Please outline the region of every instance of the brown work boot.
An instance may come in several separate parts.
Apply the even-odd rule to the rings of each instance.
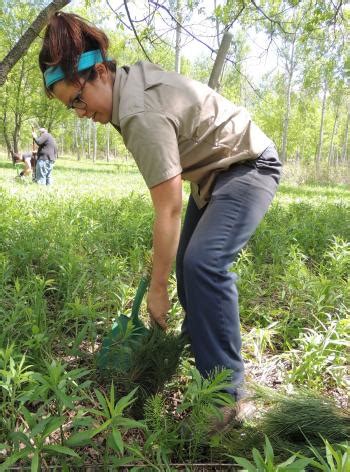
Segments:
[[[246,421],[251,420],[254,416],[256,411],[256,407],[250,399],[246,398],[238,401],[233,405],[225,406],[219,408],[220,415],[214,418],[213,418],[210,430],[210,434],[225,432],[233,427],[238,427]]]

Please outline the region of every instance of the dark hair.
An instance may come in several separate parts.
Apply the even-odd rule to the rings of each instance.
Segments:
[[[39,66],[43,74],[48,67],[60,65],[65,75],[65,80],[76,83],[89,72],[91,72],[91,68],[85,71],[78,72],[77,67],[79,57],[84,52],[92,50],[100,49],[102,54],[103,61],[110,71],[115,72],[116,68],[116,63],[112,60],[107,61],[106,56],[109,45],[109,40],[106,34],[101,30],[79,16],[71,13],[57,12],[51,18],[45,31],[42,48],[39,54]],[[52,86],[46,87],[44,80],[45,90],[48,96],[52,98]],[[89,81],[93,81],[97,75],[94,69],[89,77]]]

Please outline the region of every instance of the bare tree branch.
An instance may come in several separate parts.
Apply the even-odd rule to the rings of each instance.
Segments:
[[[169,10],[166,6],[158,3],[159,1],[147,0],[152,4],[158,8],[164,9],[167,13],[172,19],[177,24],[191,37],[195,40],[202,44],[211,51],[212,54],[216,54],[218,52],[196,36],[179,22],[176,18]],[[234,61],[228,57],[226,57],[227,62],[231,63],[235,69],[240,75],[244,77],[248,84],[260,99],[264,100],[259,92],[254,86],[251,82],[239,69]]]
[[[37,37],[49,20],[50,16],[71,2],[71,0],[53,0],[46,8],[42,10],[34,21],[12,49],[0,63],[0,86],[5,84],[8,74],[18,61],[27,51],[32,43]]]
[[[280,22],[272,18],[265,13],[263,9],[259,6],[258,6],[254,0],[250,0],[254,7],[268,20],[273,24],[277,25],[281,30],[284,34],[291,34],[291,33],[285,30]]]
[[[130,26],[123,20],[121,16],[117,11],[118,10],[124,5],[122,4],[115,10],[110,4],[109,0],[105,0],[107,1],[107,4],[110,9],[115,15],[118,21],[119,20],[128,30],[132,30],[131,26]]]
[[[127,0],[124,0],[124,4],[129,21],[134,33],[135,37],[141,48],[145,56],[148,60],[149,62],[153,62],[149,57],[140,40],[136,30],[127,5]]]

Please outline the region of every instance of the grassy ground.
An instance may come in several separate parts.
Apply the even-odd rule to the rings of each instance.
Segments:
[[[232,430],[219,437],[208,438],[208,418],[218,404],[225,372],[210,385],[199,379],[190,356],[184,356],[175,375],[171,376],[169,346],[175,346],[182,315],[176,295],[174,276],[171,281],[172,303],[169,338],[152,340],[157,349],[157,366],[152,365],[153,354],[143,352],[142,369],[134,369],[127,379],[118,371],[103,376],[96,367],[95,354],[117,314],[129,313],[137,284],[145,268],[151,246],[152,209],[148,192],[136,168],[130,163],[93,163],[59,159],[54,170],[55,185],[47,189],[16,178],[16,171],[4,157],[0,161],[0,194],[2,209],[0,228],[0,317],[2,324],[0,335],[0,471],[18,462],[31,465],[65,464],[66,470],[87,463],[113,464],[119,468],[125,463],[148,464],[149,470],[172,470],[169,463],[211,463],[234,462],[237,454],[249,458],[254,445],[272,460],[283,460],[293,451],[307,451],[306,435],[325,455],[328,445],[320,440],[318,433],[334,444],[349,438],[348,393],[349,389],[350,291],[350,190],[344,185],[320,185],[295,184],[287,175],[269,212],[235,265],[240,277],[240,299],[244,355],[247,367],[247,377],[261,403],[261,418],[244,430]],[[296,429],[303,434],[285,435],[279,431],[278,418],[285,423],[300,419]],[[146,407],[135,416],[128,406],[132,396],[138,396],[136,404]],[[264,435],[269,437],[276,454],[273,459]],[[157,369],[164,374],[161,385],[155,381]],[[139,396],[145,384],[153,396]],[[309,411],[320,418],[311,427]],[[340,448],[336,451],[341,458],[345,450]],[[147,322],[144,305],[141,316]],[[138,393],[129,393],[136,385]]]
[[[65,198],[71,195],[89,195],[97,197],[118,198],[128,194],[133,191],[139,193],[146,193],[147,189],[136,168],[130,160],[126,161],[124,160],[117,164],[98,161],[95,164],[90,161],[79,161],[67,159],[59,159],[55,165],[53,176],[56,184],[51,188],[45,190],[53,193],[59,198]],[[0,184],[12,194],[31,199],[37,195],[38,190],[36,186],[26,185],[27,181],[14,183],[14,179],[17,174],[17,170],[13,168],[11,162],[5,159],[5,155],[0,155]],[[18,169],[22,168],[19,164]]]

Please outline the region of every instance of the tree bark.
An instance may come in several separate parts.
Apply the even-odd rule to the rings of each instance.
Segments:
[[[328,156],[328,165],[331,166],[333,161],[334,151],[333,146],[334,140],[337,130],[339,115],[339,105],[338,103],[337,107],[334,121],[331,138]]]
[[[182,4],[182,0],[177,0],[176,7],[176,17],[178,22],[176,25],[176,33],[175,54],[175,72],[179,73],[180,75],[181,71],[181,30],[182,16],[181,12]]]
[[[286,162],[287,158],[287,150],[288,132],[290,115],[291,101],[292,81],[295,68],[295,63],[294,61],[295,53],[296,33],[295,33],[292,40],[290,57],[289,64],[286,61],[286,67],[288,74],[288,79],[286,95],[286,107],[283,125],[282,146],[281,158],[282,162]]]
[[[233,35],[227,31],[225,31],[218,51],[212,71],[210,76],[208,86],[215,90],[218,88],[219,84],[220,75],[221,75],[226,58],[226,55],[229,49],[232,39]]]
[[[347,160],[347,156],[348,140],[349,131],[350,119],[350,104],[349,106],[347,116],[346,126],[345,130],[344,141],[342,152],[341,160],[344,164]]]
[[[10,156],[10,152],[12,148],[9,136],[7,127],[8,123],[7,111],[8,109],[8,97],[7,88],[6,86],[5,95],[5,99],[3,105],[3,110],[4,108],[3,114],[1,118],[2,124],[2,131],[6,145],[8,154],[9,158]]]
[[[22,92],[22,84],[24,80],[25,72],[25,64],[22,60],[19,74],[18,83],[16,87],[15,103],[14,112],[14,127],[12,136],[13,140],[13,146],[14,152],[19,153],[19,145],[20,133],[22,124],[23,112],[21,108],[22,106],[23,95]]]
[[[323,135],[324,121],[326,105],[327,91],[327,85],[325,82],[324,86],[322,104],[321,120],[319,134],[319,138],[317,146],[316,155],[316,169],[317,175],[319,175],[320,167],[320,166],[322,155]]]
[[[216,34],[217,46],[220,47],[220,23],[217,16],[215,14],[215,24]],[[216,11],[217,5],[217,0],[214,0],[214,11]]]
[[[81,157],[81,152],[80,147],[79,136],[81,131],[80,128],[80,123],[78,118],[75,118],[74,129],[74,136],[75,148],[77,155],[77,160],[80,161]]]
[[[83,158],[86,158],[86,134],[87,120],[84,120],[82,126],[81,140],[82,152]]]
[[[106,155],[107,159],[107,162],[109,162],[110,158],[110,126],[111,125],[107,124],[107,157]]]
[[[63,128],[63,132],[61,136],[61,156],[65,155],[64,154],[64,137],[66,132],[65,128]]]
[[[96,162],[97,150],[97,131],[96,122],[93,122],[93,146],[94,144],[93,151],[93,160],[94,164]]]
[[[90,159],[91,157],[91,133],[92,121],[90,120],[88,120],[88,147],[87,158]]]
[[[41,31],[47,23],[49,19],[54,13],[70,3],[70,0],[53,0],[46,8],[42,10],[34,21],[12,49],[0,63],[0,86],[5,84],[8,74],[18,61],[27,51],[32,43],[38,36]]]

